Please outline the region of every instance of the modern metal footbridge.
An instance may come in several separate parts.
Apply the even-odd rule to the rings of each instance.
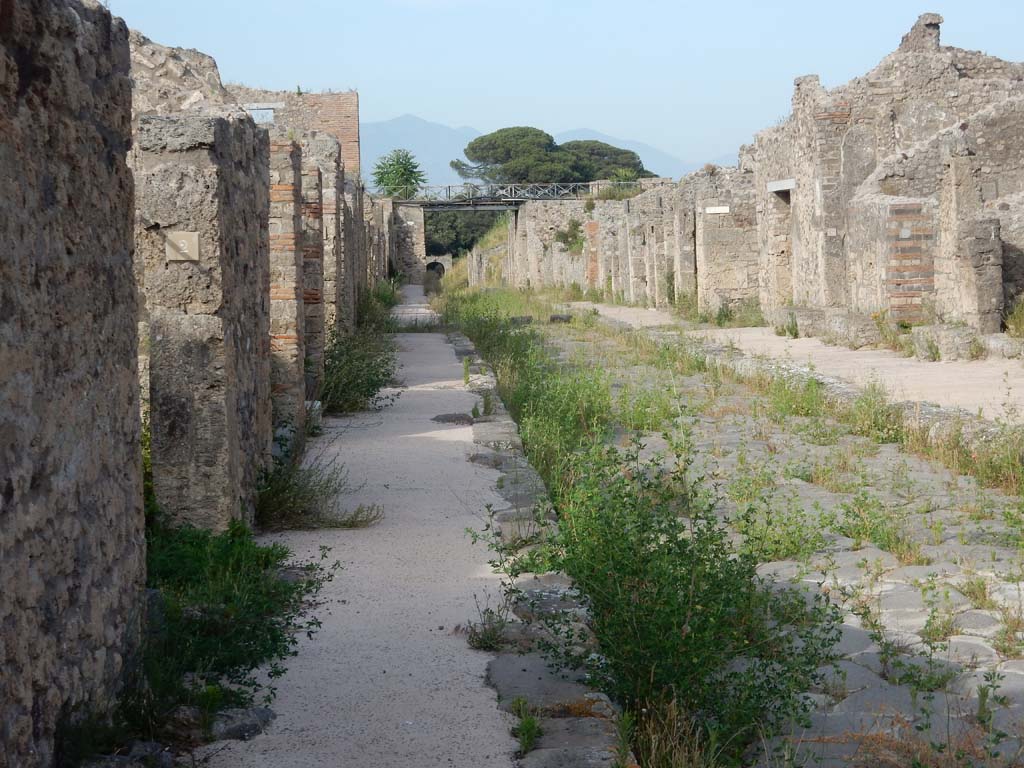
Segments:
[[[631,190],[639,191],[639,182],[617,182],[599,181],[578,183],[491,184],[466,184],[443,186],[425,186],[400,190],[392,196],[398,204],[419,206],[427,210],[456,210],[467,209],[512,210],[529,201],[542,200],[578,200],[604,196],[627,196]]]

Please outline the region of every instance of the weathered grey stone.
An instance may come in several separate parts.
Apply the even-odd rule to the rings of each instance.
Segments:
[[[1020,122],[1024,109],[1024,64],[1007,62],[976,52],[938,45],[941,18],[925,13],[898,48],[865,76],[828,90],[815,74],[796,79],[790,116],[756,135],[753,144],[739,149],[736,167],[707,166],[676,183],[653,179],[628,200],[536,201],[524,204],[510,221],[507,247],[470,256],[470,280],[499,279],[516,286],[556,285],[597,290],[606,298],[659,307],[691,296],[704,314],[758,302],[772,324],[796,323],[800,333],[855,347],[878,342],[896,322],[931,323],[931,328],[912,334],[925,357],[936,349],[943,358],[972,358],[1003,344],[982,343],[977,336],[1001,330],[1001,311],[1024,293],[1024,198],[1019,185]],[[565,244],[570,225],[582,230],[582,248]],[[603,184],[595,181],[591,192],[600,199]]]
[[[953,635],[946,640],[947,649],[944,655],[949,661],[965,665],[993,665],[999,661],[1000,656],[990,644],[978,638],[965,635]]]
[[[1002,626],[1002,619],[996,611],[976,610],[968,610],[956,615],[957,626],[962,634],[988,638],[994,637]]]
[[[539,749],[530,752],[520,760],[520,767],[525,768],[613,768],[616,764],[616,754],[612,750],[593,747],[578,747],[574,748],[561,748]]]
[[[213,740],[247,740],[265,731],[267,727],[276,717],[275,713],[267,707],[254,707],[246,709],[226,709],[217,713],[209,729]]]
[[[564,718],[541,718],[540,723],[542,734],[536,745],[536,750],[557,749],[602,748],[613,749],[617,741],[617,731],[614,721],[597,717],[566,717]]]
[[[0,172],[5,194],[0,199],[0,622],[0,763],[25,768],[54,765],[54,735],[77,719],[106,713],[119,691],[137,647],[143,613],[144,550],[136,321],[137,295],[132,270],[132,178],[125,159],[130,142],[131,92],[127,28],[97,3],[74,0],[8,0],[0,9]]]
[[[272,435],[270,398],[269,187],[269,142],[265,132],[256,128],[250,119],[183,115],[140,117],[137,129],[137,148],[133,155],[136,186],[136,275],[146,299],[141,319],[144,400],[149,407],[154,488],[159,505],[171,520],[222,531],[236,517],[252,523],[257,482],[270,459]],[[176,244],[180,232],[193,232],[199,253],[182,253]]]
[[[521,655],[508,653],[498,655],[487,664],[487,682],[498,691],[499,708],[510,712],[512,703],[516,698],[523,698],[532,707],[546,713],[555,714],[571,708],[577,716],[589,711],[593,705],[589,703],[592,693],[588,687],[582,683],[582,673],[558,672],[551,670],[544,656],[534,653]]]

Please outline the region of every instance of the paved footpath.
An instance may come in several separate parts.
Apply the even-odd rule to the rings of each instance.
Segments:
[[[1024,414],[1024,364],[1019,360],[994,359],[975,361],[951,361],[931,362],[905,357],[886,349],[851,350],[847,348],[827,345],[815,338],[793,339],[777,336],[772,328],[691,329],[690,334],[722,344],[730,342],[745,353],[811,364],[824,375],[839,378],[861,386],[878,380],[896,400],[925,401],[948,407],[956,407],[991,418],[1015,417],[1018,421]],[[574,306],[595,308],[602,315],[639,328],[681,324],[670,312],[641,308],[575,302]]]
[[[515,744],[509,733],[513,718],[497,709],[495,692],[483,684],[489,654],[471,650],[456,626],[476,617],[473,593],[498,595],[498,586],[486,563],[488,554],[482,545],[472,545],[465,533],[466,526],[480,528],[485,503],[504,504],[494,489],[498,472],[467,461],[474,449],[471,425],[431,421],[440,414],[468,414],[478,399],[464,388],[462,366],[444,335],[433,333],[398,334],[401,351],[401,397],[383,411],[325,421],[325,435],[315,441],[314,453],[321,445],[347,469],[355,489],[338,500],[348,510],[359,504],[380,504],[386,517],[368,530],[295,532],[266,538],[284,542],[300,556],[314,558],[320,545],[328,545],[345,567],[321,594],[325,604],[317,611],[324,625],[310,642],[304,636],[272,706],[279,716],[266,733],[248,742],[225,742],[203,750],[216,767],[298,768],[448,766],[459,768],[511,768]],[[405,289],[407,305],[424,303],[415,286]]]

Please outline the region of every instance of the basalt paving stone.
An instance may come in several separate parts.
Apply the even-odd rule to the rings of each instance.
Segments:
[[[844,657],[876,649],[875,642],[870,632],[863,628],[845,624],[839,626],[840,634],[839,640],[833,649],[834,653]]]
[[[566,748],[540,749],[529,752],[520,761],[521,768],[613,768],[616,764],[616,753],[611,749],[606,749],[590,747]]]
[[[991,644],[980,638],[966,635],[954,635],[945,640],[947,648],[941,655],[951,662],[967,666],[981,666],[990,667],[998,663],[1000,659],[998,652],[993,648]]]
[[[513,611],[517,616],[525,621],[534,621],[549,617],[556,617],[568,614],[580,618],[586,618],[587,614],[585,609],[581,607],[579,595],[574,589],[557,586],[549,586],[522,590],[522,595],[513,607]]]
[[[961,634],[991,639],[999,632],[1003,625],[1002,619],[998,612],[990,610],[971,609],[957,614],[956,619],[957,627]]]
[[[572,717],[563,718],[541,718],[540,723],[542,733],[536,745],[536,750],[555,749],[574,749],[600,746],[602,742],[608,749],[614,748],[617,741],[617,732],[614,722],[605,718],[589,717],[580,718]]]
[[[839,661],[834,665],[828,665],[819,669],[823,677],[823,683],[820,690],[828,694],[836,701],[840,701],[853,693],[872,687],[882,686],[886,684],[882,678],[869,668],[851,661],[843,659]]]
[[[799,582],[813,592],[820,581],[831,596],[859,593],[880,608],[885,641],[902,650],[897,663],[918,668],[923,676],[947,669],[954,673],[975,662],[992,669],[1000,660],[989,642],[1002,625],[998,612],[976,610],[958,588],[967,576],[975,574],[991,582],[990,594],[996,603],[1011,610],[1024,604],[1017,545],[1021,533],[1003,519],[1004,511],[1013,510],[1020,500],[980,487],[974,478],[956,475],[935,462],[903,452],[897,444],[878,445],[828,418],[787,418],[771,422],[768,398],[731,379],[702,375],[664,377],[664,372],[642,364],[609,339],[603,338],[590,346],[603,352],[586,356],[610,371],[617,384],[672,386],[679,399],[698,410],[687,420],[695,453],[689,476],[700,477],[722,497],[716,509],[723,519],[733,516],[748,501],[742,482],[760,471],[769,476],[769,487],[760,490],[775,510],[798,509],[823,528],[858,512],[851,504],[857,491],[881,506],[919,547],[919,564],[906,564],[869,541],[858,541],[829,530],[825,546],[806,564],[789,560],[763,564],[757,569],[761,577],[776,583]],[[908,687],[886,682],[880,675],[891,674],[873,636],[847,613],[837,653],[850,657],[840,661],[865,687],[819,718],[812,737],[891,726],[897,711],[902,718],[915,716]],[[954,612],[958,634],[929,663],[921,636],[933,609]],[[1024,711],[1024,661],[1019,673],[1008,666],[1012,701],[1018,693]],[[826,765],[845,751],[843,745],[825,745]],[[570,349],[576,354],[588,345],[583,331],[578,330]],[[816,466],[829,488],[807,481]],[[984,682],[980,676],[963,683],[971,692]],[[878,706],[890,711],[878,724]],[[921,593],[923,585],[931,591],[927,600]],[[555,339],[565,331],[549,331]]]
[[[535,653],[527,654],[503,653],[490,660],[487,669],[487,681],[498,692],[499,708],[505,711],[511,711],[513,700],[523,698],[529,706],[543,710],[557,710],[576,705],[583,705],[591,691],[583,682],[583,672],[552,671],[544,656]]]

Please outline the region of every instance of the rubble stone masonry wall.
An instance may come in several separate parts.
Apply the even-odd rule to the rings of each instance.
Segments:
[[[271,447],[270,368],[269,141],[266,132],[257,128],[248,116],[219,117],[184,114],[141,117],[133,160],[137,188],[136,271],[145,296],[143,355],[149,358],[149,403],[154,489],[161,509],[176,521],[222,531],[233,518],[252,523],[258,477],[268,464]]]
[[[324,309],[324,233],[323,210],[323,182],[318,161],[310,156],[304,156],[302,162],[302,195],[301,218],[302,223],[301,242],[303,269],[303,297],[305,308],[305,362],[307,399],[317,399],[324,373],[325,316]]]
[[[833,90],[825,89],[815,74],[796,78],[790,116],[755,136],[752,145],[740,147],[736,168],[706,167],[667,187],[654,185],[629,200],[528,202],[514,216],[505,281],[515,285],[579,285],[623,301],[660,306],[692,294],[703,312],[756,300],[771,322],[793,313],[808,319],[803,332],[842,336],[844,327],[860,336],[870,315],[882,312],[904,322],[964,322],[983,334],[1000,331],[1004,314],[1024,293],[1024,65],[939,44],[940,16],[925,13],[893,52],[869,73]],[[586,241],[582,256],[555,240],[574,220],[582,226]]]
[[[55,734],[78,718],[104,711],[116,695],[137,647],[141,617],[144,557],[139,401],[136,356],[136,289],[132,269],[133,182],[126,162],[131,116],[128,29],[96,3],[73,0],[7,0],[0,14],[0,173],[4,191],[0,211],[0,631],[0,764],[14,768],[50,766],[55,758]]]
[[[269,218],[270,280],[271,394],[275,442],[291,443],[296,434],[304,435],[305,417],[305,311],[303,288],[302,217],[302,151],[298,144],[280,132],[271,133],[269,181],[270,185]]]

